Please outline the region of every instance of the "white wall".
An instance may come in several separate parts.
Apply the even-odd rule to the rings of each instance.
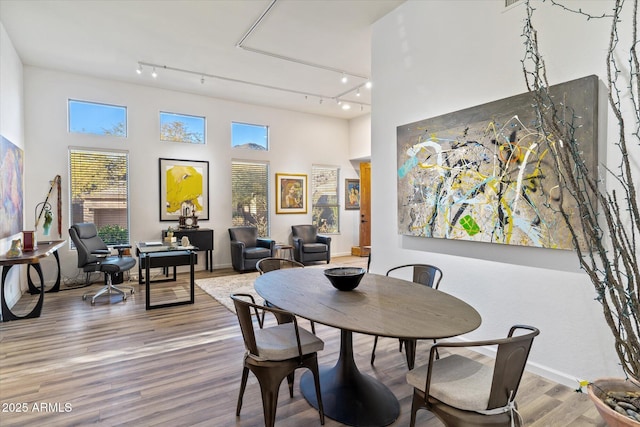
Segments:
[[[214,267],[230,267],[229,239],[227,230],[231,225],[231,159],[270,161],[271,237],[279,241],[290,241],[290,225],[311,222],[311,210],[305,215],[275,215],[275,173],[301,173],[310,175],[312,164],[333,165],[341,168],[340,190],[343,195],[344,178],[356,178],[357,174],[349,161],[349,121],[220,100],[212,98],[25,66],[26,149],[29,154],[28,164],[30,172],[27,177],[26,212],[33,212],[35,205],[44,199],[51,179],[57,174],[61,174],[63,193],[63,238],[67,238],[69,224],[68,201],[69,197],[68,146],[129,150],[130,156],[131,241],[159,240],[161,230],[174,223],[159,222],[158,158],[171,158],[209,161],[210,185],[210,220],[198,222],[201,227],[213,228],[215,232]],[[67,98],[128,106],[128,139],[67,133]],[[159,114],[161,110],[207,117],[207,145],[159,142]],[[231,121],[269,125],[270,129],[270,152],[232,149],[230,141]],[[332,237],[332,256],[348,254],[358,237],[352,216],[357,218],[357,212],[342,210],[341,215],[341,233]],[[66,247],[60,251],[64,276],[76,276],[75,254]],[[204,268],[204,257],[199,257],[199,268]]]
[[[23,91],[23,66],[2,23],[0,23],[0,134],[17,146],[24,150],[24,124]],[[20,272],[25,270],[21,267],[12,267],[6,279],[5,296],[7,302],[11,307],[20,297]],[[0,240],[0,253],[4,254],[8,250],[12,239],[21,238],[21,233]],[[0,152],[0,160],[5,156]],[[25,165],[25,175],[29,171]]]
[[[576,254],[566,251],[400,236],[397,231],[396,127],[409,123],[525,92],[526,88],[520,62],[524,55],[522,32],[526,8],[519,6],[504,12],[500,1],[407,1],[373,26],[372,73],[374,80],[372,118],[372,271],[383,272],[392,265],[419,261],[438,265],[446,272],[441,288],[471,303],[482,314],[483,326],[463,338],[474,339],[504,336],[511,325],[521,323],[534,325],[543,331],[534,344],[530,360],[535,371],[573,387],[577,378],[593,379],[597,377],[622,375],[613,348],[611,334],[605,324],[590,281],[579,269]],[[548,68],[549,83],[554,84],[593,74],[605,76],[604,64],[608,39],[609,21],[591,20],[567,13],[546,3],[536,2],[534,19],[539,31],[540,42]],[[589,2],[590,7],[600,6],[596,13],[611,9],[611,2]],[[609,125],[609,138],[615,138],[615,126]]]
[[[349,158],[353,160],[360,159],[370,159],[371,155],[371,114],[368,114],[355,118],[349,121],[349,144],[350,142]]]

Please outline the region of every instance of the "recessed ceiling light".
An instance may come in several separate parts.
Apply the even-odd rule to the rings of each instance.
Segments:
[[[344,84],[346,84],[348,82],[348,78],[347,78],[346,74],[343,73],[341,78],[341,82]]]

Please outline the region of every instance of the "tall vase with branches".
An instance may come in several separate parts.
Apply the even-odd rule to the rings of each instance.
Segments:
[[[572,9],[554,0],[549,1],[563,11],[582,15],[587,19],[611,19],[611,28],[606,63],[606,83],[609,108],[616,118],[617,138],[607,141],[607,145],[615,145],[619,151],[620,162],[616,168],[601,167],[603,172],[600,176],[585,158],[576,130],[580,125],[580,119],[561,98],[550,96],[545,64],[539,47],[537,31],[533,23],[534,8],[530,0],[526,0],[527,15],[523,33],[526,53],[522,62],[526,84],[533,97],[542,143],[546,144],[558,177],[559,212],[570,231],[581,267],[588,275],[595,289],[597,299],[601,304],[604,317],[615,339],[615,350],[625,375],[640,380],[640,304],[640,271],[638,263],[640,231],[640,216],[637,186],[639,161],[630,156],[629,148],[640,147],[640,69],[636,49],[638,44],[637,21],[638,0],[614,0],[612,12],[596,16],[584,12],[580,9]],[[568,205],[573,205],[580,217],[578,222],[570,221]],[[623,32],[632,40],[624,47],[620,37]],[[632,11],[622,20],[623,9],[631,7]]]

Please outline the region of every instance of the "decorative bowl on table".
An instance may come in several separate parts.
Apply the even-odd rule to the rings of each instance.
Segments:
[[[336,267],[323,270],[325,275],[336,289],[343,291],[350,291],[356,288],[359,284],[366,271],[364,268],[352,267]]]

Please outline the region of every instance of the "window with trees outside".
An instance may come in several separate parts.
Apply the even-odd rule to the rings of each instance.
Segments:
[[[339,202],[338,193],[339,171],[339,167],[312,165],[311,186],[312,223],[317,226],[319,232],[326,233],[339,233]]]
[[[265,163],[237,161],[232,161],[232,205],[233,209],[232,216],[232,224],[235,226],[253,226],[257,227],[259,236],[266,237],[270,235],[268,192],[268,187],[269,165]]]
[[[68,99],[68,131],[74,133],[86,133],[122,137],[127,137],[127,107],[91,102]]]
[[[188,143],[197,144],[205,144],[205,117],[166,112],[160,112],[160,140],[163,141]]]
[[[98,234],[107,245],[130,244],[128,200],[128,153],[124,151],[101,151],[92,149],[70,148],[69,153],[70,187],[71,194],[70,219],[71,224],[86,222],[94,223],[98,230]]]

